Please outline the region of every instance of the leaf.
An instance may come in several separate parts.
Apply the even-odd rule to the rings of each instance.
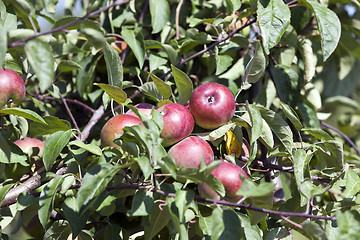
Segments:
[[[250,104],[248,107],[251,114],[252,127],[251,130],[251,136],[250,145],[251,145],[260,137],[262,133],[262,129],[263,123],[260,111],[255,105]]]
[[[269,194],[261,197],[258,197],[251,199],[251,204],[256,207],[266,209],[272,209],[273,205],[273,194]],[[249,215],[251,225],[255,225],[259,223],[264,220],[264,218],[268,215],[265,213],[256,211],[248,210],[247,211]]]
[[[243,229],[244,227],[245,239],[261,240],[262,239],[262,233],[258,225],[252,223],[247,215],[239,213],[238,214],[238,215],[240,218]]]
[[[85,36],[87,41],[93,46],[97,49],[106,48],[104,47],[108,44],[104,35],[101,31],[93,29],[94,28],[80,28],[80,30],[81,34]]]
[[[0,131],[0,152],[3,156],[0,158],[4,160],[2,161],[9,161],[11,154],[11,149],[6,139],[2,136],[2,135]]]
[[[71,126],[69,122],[65,120],[60,119],[54,116],[44,116],[43,121],[44,119],[45,123],[39,122],[32,122],[30,126],[30,128],[29,135],[32,137],[36,137],[54,133],[58,131],[66,131],[71,129]]]
[[[336,215],[339,234],[341,239],[359,239],[360,237],[360,215],[358,211],[356,210],[352,210],[341,212],[340,208],[336,211]]]
[[[151,22],[153,30],[152,29],[152,34],[156,34],[156,33],[160,32],[169,20],[170,12],[170,8],[169,4],[167,0],[150,0],[149,3],[151,18]]]
[[[331,10],[325,6],[318,2],[313,0],[300,0],[299,3],[306,6],[312,10],[315,16],[317,24],[318,29],[320,33],[321,39],[321,46],[323,53],[324,57],[323,61],[326,61],[334,51],[336,48],[340,39],[341,33],[341,24],[339,19],[335,13]]]
[[[351,198],[355,196],[360,190],[360,178],[356,172],[354,170],[350,169],[345,172],[346,185],[345,183],[345,190],[343,194],[345,198]]]
[[[292,154],[293,144],[293,136],[292,132],[290,128],[287,124],[281,117],[281,116],[274,112],[270,110],[266,109],[260,109],[262,117],[269,125],[272,131],[273,131],[287,151],[290,155]]]
[[[313,52],[311,39],[308,39],[305,38],[300,40],[300,52],[304,61],[304,81],[307,82],[311,81],[315,74],[317,62],[317,59]]]
[[[266,182],[262,182],[258,185],[257,185],[253,182],[247,179],[245,179],[244,178],[243,183],[238,191],[237,191],[236,195],[240,195],[246,197],[253,197],[253,198],[266,196],[272,194],[273,191],[275,187],[276,186],[272,183]]]
[[[153,193],[144,189],[139,189],[135,194],[133,198],[132,205],[130,212],[127,214],[130,216],[147,216],[151,214],[154,208],[154,202]]]
[[[76,76],[76,88],[80,95],[80,96],[84,97],[87,92],[90,88],[94,79],[94,73],[97,63],[100,58],[101,54],[95,55],[91,55],[91,54],[82,59],[81,63],[81,68],[78,72]]]
[[[47,223],[51,215],[54,205],[55,194],[56,194],[59,187],[63,179],[63,177],[61,176],[57,176],[51,180],[42,190],[40,194],[39,203],[39,210],[38,214],[40,222],[44,229],[45,228],[46,228]]]
[[[170,86],[167,84],[161,79],[155,75],[151,73],[148,73],[155,84],[160,93],[163,97],[165,99],[169,99],[171,97],[172,93],[171,86]]]
[[[177,68],[172,65],[171,66],[176,86],[179,93],[179,104],[185,105],[189,100],[192,94],[193,90],[193,84],[190,78],[183,72]]]
[[[280,105],[287,118],[288,118],[297,130],[300,131],[302,129],[302,125],[297,114],[293,109],[293,108],[285,103],[281,102],[280,101]]]
[[[8,192],[15,184],[13,183],[9,184],[4,185],[6,186],[1,186],[0,191],[0,207],[5,197]]]
[[[290,16],[291,16],[289,8],[282,0],[258,0],[257,8],[258,20],[259,25],[262,35],[262,37],[266,54],[269,54],[269,50],[275,46],[280,40],[287,28],[290,23]]]
[[[231,239],[242,239],[244,238],[244,234],[241,222],[239,217],[233,210],[229,209],[223,210],[220,208],[215,208],[212,213],[211,218],[210,226],[212,234],[211,235],[211,239],[213,240],[217,240],[222,239],[220,240]]]
[[[58,68],[58,70],[62,72],[69,72],[74,70],[81,69],[81,65],[80,65],[76,62],[69,60],[63,60],[59,63]]]
[[[16,145],[12,142],[4,139],[4,144],[0,150],[0,163],[13,164],[18,163],[22,165],[23,166],[29,166],[29,163],[27,155],[23,153],[23,151]],[[4,147],[5,149],[2,148]]]
[[[255,83],[261,79],[265,72],[266,64],[267,66],[266,57],[262,49],[261,45],[257,40],[255,43],[255,51],[254,55],[251,59],[246,66],[245,71],[243,78],[243,82],[248,83]]]
[[[304,180],[310,178],[309,162],[311,158],[307,157],[306,151],[302,149],[298,149],[295,151],[294,158],[294,173],[297,184],[299,187],[303,182]]]
[[[70,139],[72,133],[71,130],[67,130],[69,131],[59,131],[54,133],[50,135],[48,139],[46,140],[43,152],[43,160],[44,166],[47,171],[49,171],[55,162],[57,157],[58,157],[63,148],[67,145]]]
[[[187,210],[194,199],[195,195],[194,191],[190,190],[178,190],[177,189],[175,198],[174,200],[178,210],[178,216],[181,222],[185,217],[185,211]]]
[[[159,203],[159,206],[155,206],[153,211],[152,212],[149,216],[149,225],[145,226],[144,228],[145,236],[145,240],[149,240],[153,239],[156,234],[162,230],[168,223],[170,219],[169,213],[167,208],[161,208]]]
[[[71,234],[72,234],[70,226],[68,221],[64,220],[57,220],[47,229],[44,235],[44,238],[42,239],[68,239]]]
[[[150,162],[150,159],[148,157],[144,156],[140,157],[135,159],[144,175],[145,179],[148,179],[150,176],[154,171],[154,170]]]
[[[77,140],[69,142],[69,145],[74,145],[84,149],[96,155],[100,156],[102,155],[102,151],[97,145],[90,143],[91,144],[86,144],[83,142],[79,140]]]
[[[5,58],[7,51],[7,35],[6,30],[0,23],[0,67],[2,67],[5,60]]]
[[[227,55],[219,55],[218,52],[218,48],[215,48],[215,53],[216,67],[216,71],[215,75],[218,75],[222,73],[227,70],[229,66],[231,66],[233,59],[231,56]]]
[[[39,115],[35,112],[29,109],[25,109],[16,107],[11,107],[13,108],[9,108],[1,109],[0,111],[0,115],[3,114],[9,114],[18,116],[23,117],[27,119],[31,120],[35,122],[41,123],[46,125],[46,123],[44,119]]]
[[[95,30],[101,31],[101,29],[97,23],[88,19],[82,19],[81,22],[79,22],[70,26],[66,27],[65,28],[65,29],[72,30],[76,30],[80,28],[81,27],[91,28]],[[64,27],[64,26],[74,22],[78,21],[80,17],[71,16],[67,16],[62,18],[61,18],[55,22],[52,28],[53,29],[59,28],[60,27]],[[53,34],[55,37],[61,33],[58,32],[54,32]]]
[[[140,30],[136,32],[136,31],[124,28],[123,28],[121,32],[121,34],[126,42],[129,46],[133,52],[139,64],[140,69],[142,68],[145,60],[145,49],[144,38]]]
[[[52,50],[49,44],[37,38],[31,40],[26,42],[24,48],[28,59],[30,64],[34,71],[39,81],[40,90],[43,92],[47,90],[51,85],[54,80],[54,63],[55,61],[53,55]]]
[[[332,141],[333,139],[328,133],[321,129],[317,128],[304,128],[300,130],[307,132],[308,133],[314,137],[322,141]]]
[[[123,75],[123,68],[122,64],[121,59],[118,53],[110,44],[106,43],[106,44],[103,49],[104,55],[108,77],[108,81],[109,85],[112,85],[120,88],[122,87]]]
[[[121,166],[115,166],[106,162],[92,168],[84,175],[81,187],[80,187],[76,197],[77,201],[77,209],[81,209],[85,206],[92,200],[97,198],[105,189],[108,184],[119,170],[121,169]],[[85,211],[87,207],[83,210]]]
[[[125,91],[124,91],[120,88],[112,85],[101,83],[95,83],[94,85],[98,86],[106,92],[110,97],[110,98],[114,99],[117,103],[121,104],[125,103],[127,99],[127,95]]]
[[[85,226],[89,216],[89,212],[86,212],[80,215],[79,212],[80,212],[78,208],[77,207],[76,198],[74,197],[67,197],[64,202],[62,206],[63,206],[63,210],[65,217],[69,222],[69,224],[71,228],[73,236],[78,236],[78,235],[82,230]]]

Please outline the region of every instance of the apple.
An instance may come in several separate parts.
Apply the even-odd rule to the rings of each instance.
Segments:
[[[8,100],[12,99],[13,102],[18,105],[22,102],[25,96],[26,92],[26,90],[24,82],[20,75],[14,71],[10,69],[5,69],[1,68],[0,71],[0,108],[1,108],[6,104]]]
[[[14,142],[17,146],[21,148],[24,153],[31,154],[33,153],[32,150],[33,147],[39,148],[38,156],[42,156],[43,151],[45,144],[41,140],[34,138],[27,137],[23,139],[19,139]]]
[[[101,142],[103,146],[106,146],[119,147],[119,146],[113,143],[113,141],[124,133],[123,128],[127,126],[132,126],[142,124],[142,121],[137,117],[125,114],[121,114],[113,117],[104,125],[101,131]]]
[[[196,88],[192,94],[189,103],[189,109],[193,116],[197,125],[205,129],[209,129],[209,130],[217,128],[223,125],[229,121],[233,117],[235,110],[235,100],[233,95],[231,91],[225,86],[221,84],[217,83],[206,83]]]
[[[188,109],[180,104],[174,103],[170,103],[164,105],[157,109],[161,113],[163,117],[163,128],[160,135],[163,139],[162,145],[166,147],[171,145],[183,139],[191,134],[193,130],[194,126],[194,120],[192,115]]]
[[[212,149],[208,142],[197,136],[191,136],[184,139],[172,146],[168,152],[168,155],[174,158],[175,162],[178,167],[193,168],[200,168],[202,159],[207,166],[214,161],[214,154]]]
[[[233,201],[238,201],[243,197],[236,194],[240,188],[243,182],[240,177],[241,174],[244,178],[248,178],[244,170],[239,166],[235,164],[229,162],[223,161],[218,167],[212,170],[211,174],[219,180],[224,186],[226,194],[225,196],[228,200]],[[199,183],[198,186],[201,197],[202,196],[210,198],[217,200],[221,198],[209,187],[203,183]]]
[[[136,107],[139,111],[140,112],[147,115],[150,115],[153,108],[157,109],[157,107],[151,104],[147,103],[140,103],[138,104],[137,104],[133,107]],[[135,111],[134,113],[131,109],[127,111],[126,114],[129,115],[136,117],[138,117],[135,113]]]

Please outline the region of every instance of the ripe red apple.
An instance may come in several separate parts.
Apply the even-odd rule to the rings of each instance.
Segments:
[[[140,104],[136,104],[135,106],[139,111],[139,112],[143,113],[147,115],[150,115],[153,108],[157,109],[157,107],[151,104],[147,103],[138,103]],[[127,111],[126,114],[129,115],[136,117],[138,117],[135,113],[135,111],[134,113],[131,109]]]
[[[196,88],[192,94],[189,103],[189,109],[193,116],[197,125],[205,129],[214,129],[219,127],[223,125],[229,121],[233,117],[235,110],[235,101],[234,97],[232,93],[226,86],[216,83],[207,83]]]
[[[127,126],[130,126],[142,124],[141,120],[137,117],[125,114],[121,114],[113,117],[104,125],[101,131],[101,142],[103,146],[105,146],[120,147],[112,142],[116,139],[115,138],[120,136],[124,133],[123,128]]]
[[[242,196],[236,194],[240,188],[243,182],[240,177],[240,175],[245,176],[243,177],[248,178],[244,170],[239,166],[235,164],[223,161],[218,167],[212,170],[211,174],[219,180],[224,186],[226,194],[225,196],[228,200],[232,201],[236,201],[240,200]],[[215,199],[219,199],[219,196],[209,187],[203,183],[198,184],[200,194],[205,197],[207,197]]]
[[[42,156],[43,151],[45,144],[41,140],[34,138],[27,137],[23,139],[19,139],[14,142],[17,146],[21,148],[24,153],[32,154],[32,148],[36,147],[39,148],[39,152],[38,155],[41,156]]]
[[[14,71],[10,69],[5,69],[5,71],[2,67],[0,70],[0,108],[1,108],[5,105],[8,100],[12,99],[14,103],[18,105],[21,104],[21,103],[25,96],[26,90],[24,82],[20,75]]]
[[[187,108],[180,104],[175,103],[171,103],[162,106],[157,109],[163,116],[163,129],[160,135],[163,139],[162,145],[166,147],[171,145],[181,140],[190,135],[193,130],[194,126],[194,121],[193,117]]]
[[[210,145],[206,141],[199,137],[195,136],[191,136],[184,139],[173,146],[172,146],[168,152],[169,156],[173,157],[178,167],[195,168],[200,168],[202,159],[207,166],[214,161],[214,154],[212,149]]]

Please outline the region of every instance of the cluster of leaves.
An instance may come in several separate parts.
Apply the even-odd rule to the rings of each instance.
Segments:
[[[1,238],[24,237],[29,226],[46,239],[65,239],[69,237],[83,239],[264,239],[307,237],[313,239],[341,238],[356,239],[360,237],[359,192],[360,188],[359,165],[359,98],[358,82],[360,57],[359,50],[359,4],[355,1],[339,1],[319,2],[312,0],[285,1],[279,0],[209,0],[177,1],[173,0],[63,1],[60,7],[57,0],[42,1],[2,0],[0,4],[0,65],[18,71],[26,81],[27,96],[22,106],[0,109],[0,230]],[[138,113],[145,125],[125,128],[125,133],[115,141],[121,148],[100,147],[100,130],[110,115],[120,113],[137,103],[144,102],[160,106],[171,101],[186,105],[194,88],[204,82],[216,82],[226,85],[236,97],[237,110],[232,122],[210,132],[197,128],[194,133],[210,142],[218,160],[227,160],[244,167],[250,175],[238,192],[244,197],[240,203],[204,199],[198,195],[197,183],[204,181],[222,197],[225,193],[223,185],[209,174],[221,161],[196,169],[178,169],[161,144],[162,116],[155,110],[149,117]],[[26,136],[37,137],[46,143],[41,159],[23,153],[13,142]],[[248,157],[240,156],[239,150],[244,137],[249,142]],[[59,16],[58,8],[63,9],[64,18]],[[48,22],[49,29],[40,22]]]

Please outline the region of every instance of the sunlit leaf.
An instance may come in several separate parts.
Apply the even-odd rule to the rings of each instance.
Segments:
[[[168,1],[164,0],[150,0],[149,3],[150,10],[151,16],[151,22],[153,30],[152,31],[153,34],[160,32],[163,28],[165,24],[169,21],[170,11],[170,7]]]
[[[189,100],[193,91],[193,85],[191,79],[182,71],[172,65],[173,66],[171,66],[175,82],[177,89],[179,93],[179,104],[185,105]]]
[[[71,130],[67,130],[69,131],[59,131],[54,133],[46,140],[43,152],[43,160],[44,166],[46,170],[50,170],[60,153],[63,149],[68,143],[70,139],[72,133]]]

